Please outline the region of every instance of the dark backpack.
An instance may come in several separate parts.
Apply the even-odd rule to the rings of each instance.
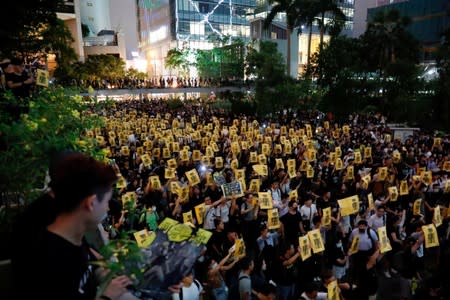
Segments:
[[[199,291],[200,293],[200,284],[197,279],[194,279],[193,283],[194,283]],[[183,300],[183,288],[180,289],[179,298],[181,300]]]

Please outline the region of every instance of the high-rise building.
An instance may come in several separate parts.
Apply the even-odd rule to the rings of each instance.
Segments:
[[[409,32],[420,42],[422,50],[422,56],[421,58],[424,62],[433,60],[433,55],[443,38],[443,33],[445,30],[450,28],[450,14],[448,13],[450,8],[450,0],[435,0],[431,1],[427,0],[412,0],[394,1],[378,0],[378,7],[374,8],[368,10],[368,21],[381,11],[386,11],[394,9],[399,11],[401,16],[406,16],[411,18],[411,23],[408,28]]]
[[[214,46],[211,38],[238,37],[248,41],[250,37],[249,15],[252,15],[256,0],[138,0],[138,15],[139,47],[148,62],[148,72],[150,76],[161,76],[172,75],[171,70],[165,69],[165,61],[168,51],[173,48],[210,49]]]
[[[367,27],[367,12],[369,8],[372,8],[377,6],[377,2],[381,0],[355,0],[354,9],[354,18],[353,37],[357,38],[365,32]]]

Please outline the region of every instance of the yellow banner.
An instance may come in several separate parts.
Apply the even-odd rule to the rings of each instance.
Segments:
[[[398,193],[397,188],[396,186],[391,186],[393,187],[388,187],[388,189],[389,195],[391,199],[390,201],[395,202],[393,201],[397,201],[398,197]]]
[[[258,192],[259,205],[261,209],[272,209],[273,206],[272,197],[270,193],[271,192]]]
[[[276,229],[280,227],[280,222],[277,208],[273,208],[275,209],[269,209],[268,212],[268,228],[271,229]]]
[[[314,254],[319,253],[324,251],[325,249],[321,234],[319,229],[315,229],[308,232],[308,237],[310,241],[311,247]]]
[[[206,209],[205,204],[203,203],[198,205],[194,208],[197,220],[199,225],[203,224],[203,219]]]
[[[139,248],[145,248],[149,247],[156,237],[156,234],[152,232],[148,232],[147,229],[146,229],[133,233],[135,239]]]
[[[310,241],[309,240],[308,235],[306,235],[299,237],[299,239],[300,255],[302,259],[302,261],[304,261],[312,256],[311,249]]]
[[[322,210],[322,225],[325,226],[330,226],[331,224],[331,207],[327,207]]]
[[[378,236],[380,245],[380,252],[383,253],[393,250],[392,249],[390,242],[390,241],[387,236],[387,231],[385,226],[382,226],[377,229]]]
[[[433,219],[432,221],[436,227],[438,227],[443,224],[442,223],[441,209],[439,205],[437,205],[434,209],[433,215]]]
[[[350,249],[349,248],[350,254],[354,254],[358,252],[359,248],[359,243],[360,239],[359,235],[355,235],[352,240],[352,243]]]
[[[437,232],[436,228],[434,224],[431,224],[427,225],[421,226],[424,234],[425,242],[425,248],[429,248],[439,246],[439,241]]]
[[[407,181],[406,180],[402,180],[400,183],[400,194],[401,196],[406,195],[410,194],[409,193],[409,190]]]
[[[341,208],[341,215],[344,216],[355,214],[359,212],[359,196],[355,195],[353,196],[338,200],[339,207]]]
[[[413,208],[413,215],[416,216],[421,215],[421,209],[422,199],[417,199],[414,201]]]

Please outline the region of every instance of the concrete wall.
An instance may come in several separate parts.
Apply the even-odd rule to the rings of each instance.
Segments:
[[[354,18],[353,37],[357,38],[365,32],[367,25],[367,10],[368,8],[372,8],[377,6],[377,0],[355,0],[354,9]]]
[[[138,45],[137,12],[136,1],[134,0],[110,0],[110,10],[111,26],[114,31],[122,33],[124,37],[124,41],[126,50],[126,59],[129,60],[133,59],[132,52],[139,52]]]

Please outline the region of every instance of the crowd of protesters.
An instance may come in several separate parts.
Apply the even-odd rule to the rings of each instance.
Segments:
[[[111,239],[121,230],[156,229],[158,222],[167,217],[183,222],[183,214],[191,212],[193,225],[213,232],[205,256],[200,259],[184,286],[194,294],[216,299],[327,299],[327,285],[337,279],[341,299],[446,299],[450,298],[449,275],[450,259],[449,224],[447,214],[449,203],[448,182],[449,136],[434,137],[432,133],[418,131],[404,140],[395,139],[384,116],[351,114],[346,120],[335,122],[331,116],[317,112],[307,113],[288,108],[263,119],[242,115],[234,116],[202,106],[188,105],[172,112],[163,101],[138,101],[116,102],[115,107],[104,111],[106,126],[88,134],[104,137],[98,142],[128,184],[118,191],[110,204],[109,216],[104,225]],[[300,256],[299,238],[314,229],[320,231],[325,250],[304,260]],[[221,174],[227,183],[239,180],[236,169],[243,169],[245,176],[243,184],[246,188],[242,197],[225,197],[219,183],[212,180],[210,174]],[[435,222],[436,207],[440,208],[443,224],[436,224],[439,241],[439,246],[426,248],[422,226]],[[135,191],[143,215],[131,224],[128,211],[121,204],[121,194]],[[270,192],[273,209],[278,209],[280,227],[271,230],[267,210],[260,207],[258,192]],[[359,197],[359,211],[344,216],[337,200],[355,195]],[[229,259],[235,241],[241,237],[245,243],[246,258]],[[382,253],[377,229],[385,226],[392,250]],[[405,179],[409,188],[405,195],[392,195],[389,188],[400,185]],[[202,179],[200,183],[191,185],[185,173],[195,168]],[[176,160],[175,175],[169,179],[165,174],[170,159]],[[194,208],[204,202],[206,209],[202,220],[198,220]],[[173,181],[181,187],[189,187],[189,196],[184,200],[179,190],[174,190]],[[267,163],[267,175],[258,174],[252,166]],[[268,144],[270,151],[256,162],[252,157],[254,152],[261,157],[263,144]],[[288,158],[295,160],[295,174],[291,175],[286,167]],[[323,212],[331,207],[331,224],[324,225]],[[158,176],[162,187],[155,188],[149,180],[149,176]],[[249,189],[251,179],[259,179],[260,185],[257,191]],[[349,251],[355,236],[359,239],[356,251]],[[305,160],[314,172],[308,173],[302,165]],[[387,175],[380,179],[380,168],[387,168]],[[433,178],[424,181],[424,172],[431,172]],[[151,163],[142,161],[143,155],[150,155]],[[180,156],[182,150],[188,151],[188,159]],[[371,148],[371,155],[364,155],[364,148]],[[201,160],[192,154],[198,150],[201,154]],[[355,162],[358,151],[364,158]],[[414,208],[417,199],[421,199],[419,208]],[[284,162],[284,167],[277,164],[278,158]],[[217,163],[217,157],[222,157],[223,164]],[[349,177],[349,167],[353,168],[353,174]],[[344,166],[337,167],[338,158]],[[213,154],[208,153],[214,143]],[[298,197],[291,197],[294,190]],[[371,180],[365,183],[368,174]]]
[[[115,239],[121,231],[148,229],[153,232],[164,218],[168,217],[184,223],[186,214],[193,216],[188,225],[212,232],[205,254],[198,259],[192,271],[182,280],[180,289],[173,292],[172,299],[308,299],[330,299],[330,285],[337,282],[336,299],[399,299],[450,299],[450,229],[448,213],[450,198],[448,183],[450,141],[447,135],[437,137],[431,132],[416,131],[403,140],[396,139],[384,116],[353,114],[342,120],[334,120],[332,114],[305,112],[290,107],[263,118],[245,115],[234,115],[202,105],[188,104],[173,111],[162,100],[131,100],[117,102],[98,113],[105,119],[105,127],[86,131],[86,137],[95,138],[107,161],[126,184],[116,189],[109,203],[108,217],[101,223],[109,239]],[[316,229],[324,246],[321,251],[304,258],[299,240]],[[221,184],[240,181],[244,195],[225,195]],[[357,211],[347,214],[337,200],[358,196]],[[130,192],[136,195],[136,206],[131,212],[122,201],[123,196]],[[432,248],[426,243],[435,237],[424,236],[423,226],[430,225],[438,232]],[[237,240],[245,242],[245,256],[234,256]],[[379,228],[385,228],[391,249],[387,251],[381,246],[386,244],[379,235]],[[271,210],[263,205],[259,192],[269,192]],[[193,184],[186,173],[195,169],[201,181]],[[393,194],[392,187],[400,189],[403,181],[407,181],[407,193]],[[267,217],[274,208],[277,212],[278,222]],[[202,216],[197,215],[196,207],[203,204],[205,209]],[[254,167],[267,165],[267,174]],[[161,186],[149,180],[156,175]],[[295,161],[293,172],[288,167],[289,161]],[[327,222],[325,211],[332,211]],[[255,179],[258,183],[257,187],[251,184]],[[138,211],[139,217],[131,216]]]
[[[147,79],[128,78],[116,79],[86,80],[73,80],[69,82],[72,86],[86,89],[90,86],[95,89],[144,89],[167,88],[193,88],[212,87],[236,85],[242,85],[243,82],[234,80],[222,78],[183,77],[171,76],[162,76],[157,78],[158,77]]]

